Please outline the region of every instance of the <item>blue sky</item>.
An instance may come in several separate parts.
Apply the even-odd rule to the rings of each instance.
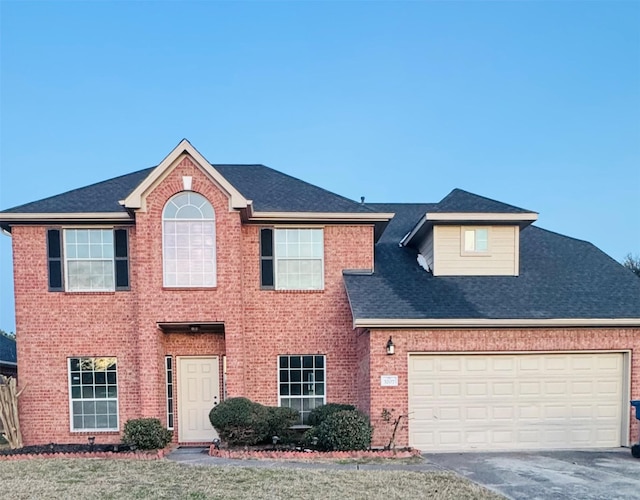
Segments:
[[[487,2],[0,2],[0,210],[157,164],[184,136],[213,163],[262,163],[351,198],[395,202],[438,201],[456,187],[539,212],[539,226],[591,242],[619,261],[629,252],[640,253],[640,2],[607,1]],[[0,236],[0,329],[14,331],[10,237]]]

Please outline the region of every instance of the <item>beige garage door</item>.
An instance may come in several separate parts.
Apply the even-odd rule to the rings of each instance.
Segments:
[[[409,355],[409,445],[424,451],[448,451],[617,447],[622,444],[624,358],[622,353],[568,354]]]

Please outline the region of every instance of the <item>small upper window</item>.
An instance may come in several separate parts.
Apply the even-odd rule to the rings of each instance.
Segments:
[[[463,228],[463,240],[462,245],[463,253],[488,253],[489,249],[489,232],[488,228]]]
[[[201,195],[193,192],[183,192],[170,199],[164,207],[163,216],[163,251],[164,285],[168,287],[216,287],[216,250],[215,217],[213,208],[209,201]]]

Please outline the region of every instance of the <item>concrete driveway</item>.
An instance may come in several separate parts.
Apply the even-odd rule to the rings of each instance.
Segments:
[[[587,500],[640,499],[640,459],[634,459],[628,449],[617,449],[600,451],[559,451],[535,452],[424,454],[427,460],[445,469],[451,470],[475,482],[483,485],[512,499],[541,500],[565,500],[574,499]]]

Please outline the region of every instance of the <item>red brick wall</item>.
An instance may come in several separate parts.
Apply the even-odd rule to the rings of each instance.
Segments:
[[[136,226],[130,230],[131,291],[110,293],[79,293],[47,292],[46,227],[13,227],[14,269],[20,386],[27,388],[20,399],[21,424],[26,444],[84,442],[88,433],[70,433],[67,358],[71,356],[117,356],[118,366],[120,428],[130,418],[157,416],[166,425],[165,355],[215,355],[227,357],[227,387],[229,396],[245,396],[265,404],[277,404],[277,354],[323,354],[327,356],[327,401],[355,402],[357,398],[356,365],[356,340],[342,278],[342,269],[370,269],[373,265],[373,228],[369,226],[325,225],[325,290],[316,292],[287,292],[259,290],[259,226],[242,225],[239,212],[229,211],[228,197],[187,157],[151,190],[146,199],[146,211],[136,213]],[[216,288],[190,289],[163,288],[161,213],[166,201],[182,190],[183,175],[193,176],[192,189],[204,195],[213,205],[216,216],[217,283]],[[226,334],[165,334],[157,328],[157,322],[200,322],[223,321]],[[100,442],[118,442],[119,433],[91,433]]]
[[[360,410],[368,414],[370,413],[371,395],[370,351],[371,347],[370,332],[366,329],[356,328],[357,344],[357,385],[358,389],[357,406]]]
[[[640,351],[640,329],[602,329],[551,329],[439,330],[405,331],[374,330],[370,332],[370,379],[371,395],[370,414],[374,428],[374,445],[387,445],[390,427],[380,419],[383,408],[396,409],[395,414],[408,415],[408,354],[419,352],[502,352],[539,351],[543,352],[591,350],[631,350],[631,399],[640,399],[640,356],[634,355]],[[380,387],[380,375],[398,375],[399,383],[398,387]],[[396,445],[408,445],[408,429],[405,424],[397,435]],[[384,348],[390,334],[393,338],[396,355],[387,356]],[[638,431],[637,421],[631,413],[631,439],[635,441]]]

